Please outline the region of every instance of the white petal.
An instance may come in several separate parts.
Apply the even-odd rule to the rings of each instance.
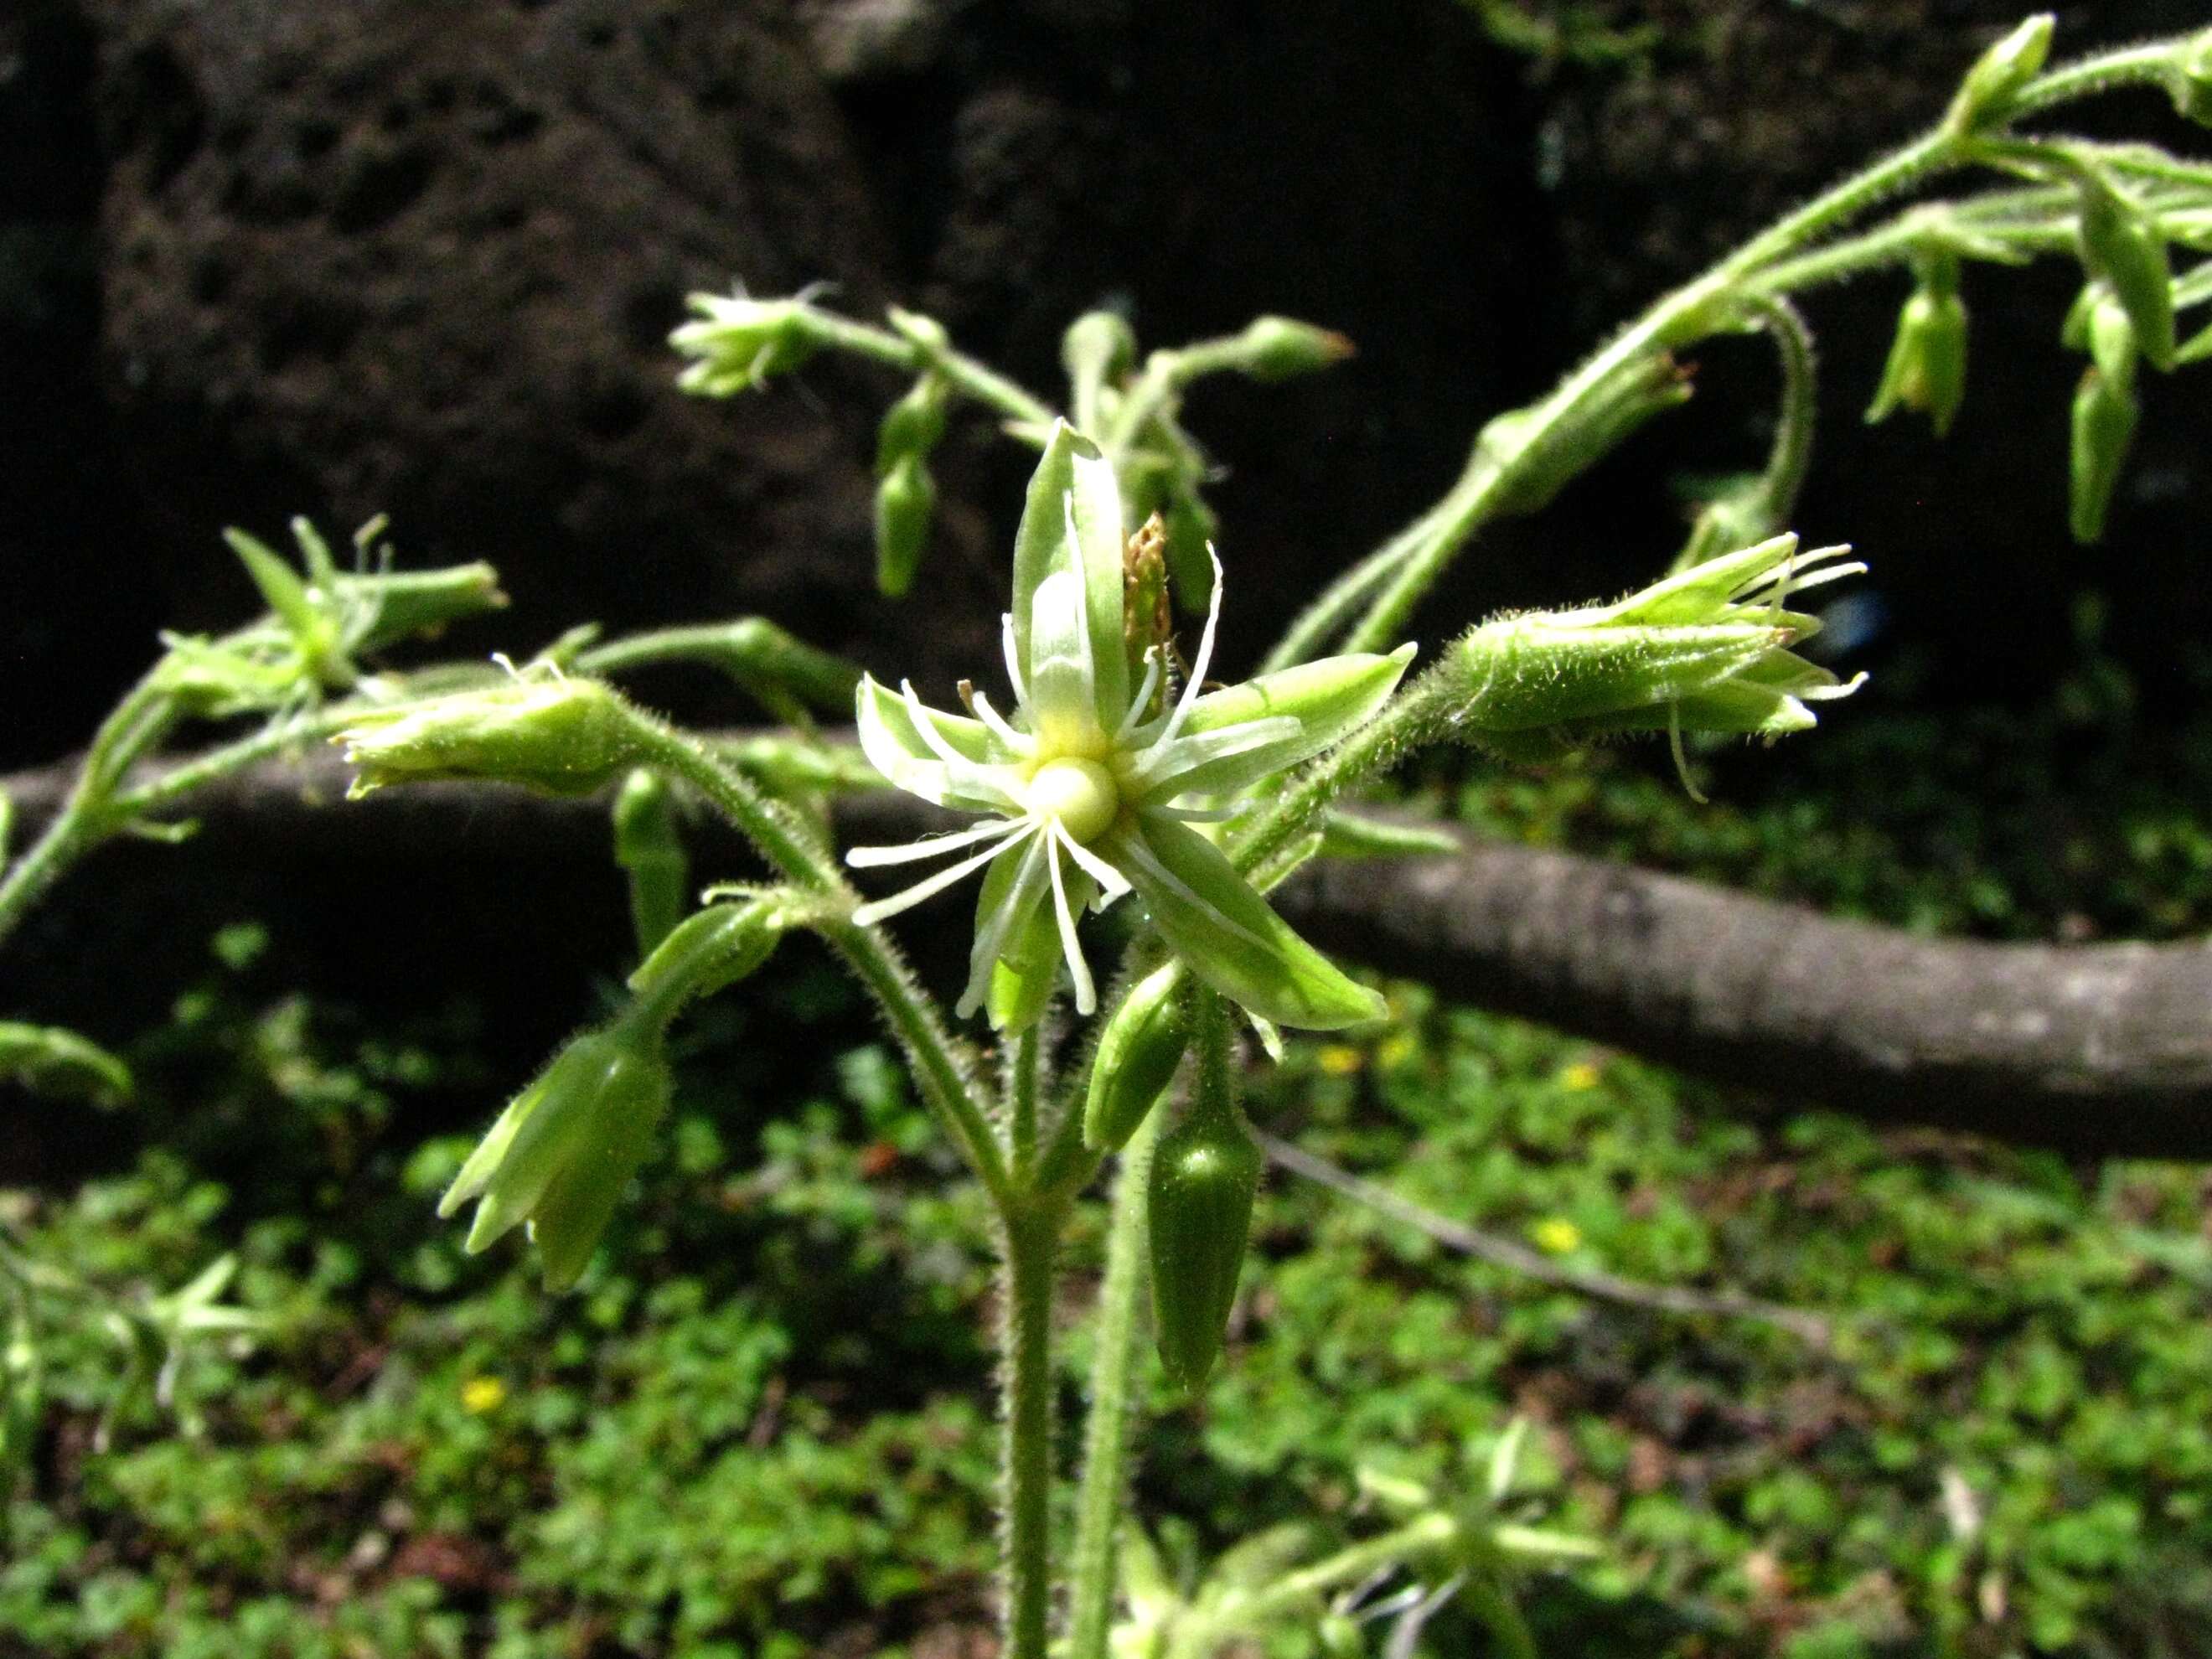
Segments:
[[[1174,741],[1196,702],[1209,668],[1217,633],[1222,599],[1223,580],[1220,563],[1209,543],[1207,550],[1213,574],[1206,619],[1197,653],[1182,696],[1157,742],[1164,744]]]
[[[1103,909],[1106,904],[1130,891],[1129,883],[1109,864],[1079,844],[1063,832],[1062,843],[1079,866],[1092,878],[1101,889],[1101,902],[1094,908]]]
[[[981,841],[1007,838],[1022,831],[1023,822],[994,818],[968,830],[925,837],[915,842],[895,846],[853,848],[845,854],[848,866],[856,868],[878,867],[924,860]]]
[[[1096,1012],[1096,991],[1092,977],[1082,953],[1057,854],[1060,848],[1073,846],[1071,839],[1055,821],[1048,830],[1053,843],[1047,850],[1047,860],[1063,954],[1073,977],[1077,1012],[1087,1016]]]
[[[1014,835],[889,898],[862,905],[854,910],[852,920],[859,926],[870,926],[923,902],[999,856],[1036,832],[1036,824],[1024,824]]]

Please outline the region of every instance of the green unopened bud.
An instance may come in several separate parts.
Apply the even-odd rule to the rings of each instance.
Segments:
[[[2048,57],[2056,18],[2051,13],[2031,15],[1985,52],[1965,77],[1946,117],[1946,126],[1953,132],[1965,136],[2001,125],[2010,115],[2016,95],[2042,70]]]
[[[677,926],[683,915],[689,885],[689,860],[678,827],[672,790],[658,774],[642,768],[632,771],[617,793],[613,810],[614,860],[628,874],[634,930],[640,957],[648,957]]]
[[[1102,1034],[1086,1097],[1083,1127],[1085,1146],[1101,1152],[1118,1152],[1148,1115],[1173,1080],[1188,1044],[1188,1033],[1179,1003],[1185,980],[1179,963],[1169,963],[1139,981],[1113,1013]]]
[[[942,355],[950,346],[949,332],[939,320],[927,314],[893,306],[887,307],[886,318],[894,331],[932,357]]]
[[[613,781],[639,758],[633,726],[614,693],[597,681],[547,676],[362,714],[333,738],[359,772],[348,793],[356,799],[386,785],[447,779],[499,781],[556,795],[589,794]]]
[[[2085,268],[2108,286],[2132,321],[2143,357],[2163,372],[2174,368],[2176,338],[2172,275],[2164,238],[2150,214],[2094,168],[2085,168],[2080,175],[2081,208],[2078,229]]]
[[[360,629],[356,648],[371,653],[407,639],[435,637],[451,623],[504,607],[508,602],[495,568],[488,563],[476,562],[434,570],[337,577],[337,587],[346,608],[361,607],[369,618]]]
[[[784,926],[775,902],[754,895],[705,906],[673,927],[629,978],[629,985],[653,1020],[664,1025],[684,1003],[714,994],[751,975],[769,959],[781,935]]]
[[[2168,88],[2178,112],[2185,118],[2201,125],[2212,125],[2212,29],[2205,29],[2175,43],[2172,69],[2168,79]]]
[[[504,1111],[462,1169],[439,1206],[440,1217],[449,1217],[471,1200],[478,1201],[466,1249],[477,1254],[525,1220],[539,1251],[548,1288],[564,1289],[579,1277],[629,1180],[641,1163],[668,1103],[671,1079],[657,1036],[619,1025],[575,1037]]]
[[[1967,313],[1954,285],[1924,283],[1905,301],[1882,379],[1865,419],[1876,423],[1900,407],[1927,415],[1938,437],[1947,434],[1963,398],[1966,380]]]
[[[2112,385],[2131,390],[2135,382],[2140,337],[2131,314],[2102,283],[2095,285],[2096,301],[2089,308],[2085,345],[2095,366]]]
[[[1237,368],[1249,377],[1264,382],[1278,381],[1328,368],[1354,355],[1354,343],[1343,334],[1288,318],[1269,314],[1255,319],[1237,337]]]
[[[739,294],[728,296],[695,292],[687,301],[699,319],[679,325],[670,335],[670,343],[680,353],[695,360],[680,374],[678,384],[684,390],[706,396],[728,396],[763,385],[768,380],[797,368],[812,356],[821,343],[804,296],[758,301]]]
[[[939,374],[924,374],[887,411],[878,428],[876,472],[879,479],[887,476],[908,460],[928,456],[944,435],[950,398],[949,386]]]
[[[2076,542],[2091,544],[2102,538],[2112,497],[2133,437],[2137,418],[2137,404],[2132,389],[2112,380],[2094,365],[2083,375],[2073,403],[2070,467],[2070,529]]]
[[[1061,346],[1061,361],[1072,388],[1097,387],[1114,385],[1129,373],[1136,361],[1137,342],[1129,323],[1116,313],[1101,310],[1081,314],[1065,331]]]
[[[874,519],[878,591],[890,598],[901,597],[908,590],[927,550],[936,507],[937,490],[927,465],[918,455],[908,455],[878,481],[875,497]]]
[[[1464,695],[1455,722],[1471,738],[1516,757],[1539,757],[1558,745],[1610,732],[1642,731],[1717,732],[1775,737],[1815,724],[1808,703],[1847,695],[1856,687],[1792,654],[1788,647],[1819,631],[1816,617],[1782,608],[1785,594],[1863,571],[1863,565],[1835,562],[1847,549],[1823,549],[1799,558],[1795,536],[1785,536],[1691,568],[1613,605],[1503,617],[1477,627],[1454,648]]]
[[[1265,1158],[1230,1103],[1206,1104],[1202,1097],[1199,1107],[1162,1140],[1157,1151],[1149,1183],[1149,1238],[1157,1342],[1168,1378],[1177,1389],[1194,1389],[1203,1382],[1219,1355],[1248,1242],[1252,1209]]]

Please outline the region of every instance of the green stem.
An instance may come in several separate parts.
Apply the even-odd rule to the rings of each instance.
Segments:
[[[1025,1185],[1031,1184],[1037,1154],[1038,1115],[1043,1057],[1040,1024],[1033,1024],[1021,1033],[1008,1055],[1009,1072],[1005,1090],[1011,1164],[1018,1179]]]
[[[1099,1295],[1072,1572],[1068,1659],[1105,1659],[1115,1599],[1116,1536],[1127,1485],[1127,1464],[1131,1424],[1130,1382],[1135,1358],[1139,1297],[1143,1285],[1149,1181],[1156,1142],[1169,1113],[1156,1108],[1123,1147],[1110,1211],[1104,1273]]]
[[[823,343],[917,374],[934,368],[956,390],[995,410],[1007,420],[1028,426],[1049,428],[1056,413],[1048,405],[1001,374],[951,349],[937,352],[901,335],[830,312],[807,307],[808,326]]]
[[[1762,488],[1770,525],[1778,528],[1788,523],[1808,470],[1817,412],[1817,380],[1814,343],[1809,329],[1796,309],[1781,297],[1759,295],[1747,302],[1777,347],[1783,382],[1778,426]]]
[[[915,1068],[925,1098],[939,1115],[1003,1213],[1013,1201],[1012,1179],[970,1076],[930,1001],[890,942],[878,929],[854,926],[848,918],[859,901],[827,854],[796,820],[780,811],[750,781],[699,742],[624,704],[644,759],[691,784],[755,843],[765,857],[797,887],[836,896],[839,913],[813,923],[873,994]]]
[[[1003,1212],[1004,1251],[1001,1297],[1005,1416],[1002,1441],[1005,1596],[1005,1659],[1047,1659],[1051,1594],[1050,1529],[1054,1438],[1051,1322],[1057,1239],[1062,1206],[1015,1205]]]
[[[2164,87],[2174,69],[2174,53],[2186,37],[2173,37],[2094,56],[2045,73],[2024,88],[2013,102],[2011,119],[2015,122],[2069,102],[2127,87],[2148,85]]]

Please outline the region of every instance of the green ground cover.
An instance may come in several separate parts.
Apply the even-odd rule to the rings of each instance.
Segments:
[[[245,931],[133,1057],[149,1085],[122,1166],[69,1189],[0,1194],[0,1217],[35,1254],[129,1295],[172,1288],[225,1250],[242,1264],[230,1292],[261,1324],[118,1396],[113,1336],[81,1328],[41,1344],[50,1394],[0,1540],[0,1654],[185,1656],[961,1655],[984,1625],[990,1472],[986,1221],[884,1051],[825,967],[698,1020],[672,1133],[577,1293],[545,1297],[519,1250],[470,1261],[429,1211],[469,1137],[426,1132],[429,1101],[498,1094],[461,1026],[390,1034],[260,981]],[[1228,1364],[1197,1404],[1168,1408],[1140,1462],[1137,1504],[1186,1562],[1272,1522],[1358,1530],[1361,1466],[1450,1482],[1516,1413],[1533,1423],[1528,1464],[1551,1520],[1607,1541],[1603,1562],[1532,1584],[1526,1606],[1547,1654],[1584,1656],[2191,1655],[2212,1617],[2212,1248],[2201,1170],[2143,1163],[2084,1164],[1729,1099],[1652,1066],[1393,986],[1394,1027],[1361,1042],[1303,1042],[1254,1086],[1255,1121],[1443,1215],[1638,1279],[1736,1289],[1833,1319],[1827,1348],[1753,1321],[1663,1316],[1533,1285],[1279,1170],[1270,1179]],[[1635,857],[1909,925],[2002,935],[2176,935],[2212,928],[2206,734],[2140,732],[2124,682],[2092,671],[2033,718],[1843,722],[1784,783],[1699,809],[1643,766],[1604,756],[1546,779],[1431,785],[1494,832]],[[1429,1626],[1432,1653],[1480,1654],[1483,1638],[1449,1615]],[[769,1063],[800,1021],[821,1037],[812,1064]]]

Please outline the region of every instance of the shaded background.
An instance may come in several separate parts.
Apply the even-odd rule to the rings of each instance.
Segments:
[[[1488,415],[1537,394],[1608,329],[1791,203],[1935,118],[1972,56],[2019,12],[2009,0],[1833,0],[1732,4],[1176,0],[750,0],[725,5],[568,1],[30,0],[0,16],[0,767],[67,753],[149,655],[157,627],[226,627],[255,602],[216,531],[235,522],[273,538],[301,511],[339,531],[385,510],[410,561],[495,560],[517,604],[452,645],[526,651],[582,617],[624,627],[758,610],[882,670],[942,672],[989,660],[1024,458],[970,413],[940,452],[945,505],[920,604],[890,606],[869,585],[870,459],[891,377],[824,358],[764,394],[713,404],[678,396],[665,337],[689,289],[829,283],[860,314],[895,301],[938,314],[965,346],[1056,398],[1059,331],[1101,301],[1124,306],[1153,345],[1231,329],[1269,309],[1344,329],[1361,354],[1339,372],[1285,387],[1201,386],[1189,414],[1230,473],[1215,494],[1234,587],[1228,665],[1249,662],[1304,592],[1434,499]],[[1946,445],[1911,420],[1862,427],[1903,283],[1814,296],[1826,367],[1823,428],[1798,525],[1812,540],[1852,539],[1875,563],[1884,623],[1857,659],[1881,671],[1853,719],[1893,706],[2034,703],[2075,659],[2075,596],[2108,593],[2107,643],[2160,711],[2193,699],[2212,596],[2199,575],[2212,409],[2198,379],[2152,380],[2145,425],[2105,547],[2077,550],[2064,536],[2066,407],[2076,368],[2055,337],[2075,278],[2056,268],[1970,273],[1975,358],[1966,408]],[[347,867],[202,848],[118,850],[21,939],[8,1001],[84,1021],[88,989],[119,1028],[133,986],[159,1007],[164,944],[196,951],[213,922],[282,911],[321,969],[347,957],[374,987],[432,915],[442,975],[538,996],[532,977],[470,961],[482,947],[562,983],[619,950],[622,901],[605,871],[551,915],[482,846],[442,869]],[[1538,520],[1498,526],[1421,619],[1430,638],[1497,606],[1601,597],[1650,576],[1680,536],[1677,477],[1758,465],[1771,422],[1771,366],[1755,341],[1706,353],[1692,409],[1649,430]],[[2117,0],[2058,8],[2063,53],[2204,21],[2201,4]],[[2191,142],[2152,94],[2084,118]],[[651,693],[696,719],[744,719],[744,707],[684,680]],[[521,1025],[534,1046],[570,1018],[560,1000]],[[1627,53],[1575,49],[1613,27],[1638,32]],[[106,902],[140,871],[158,903]]]
[[[530,645],[584,616],[621,626],[757,609],[878,663],[965,660],[1000,605],[1000,551],[1020,464],[971,418],[950,449],[930,603],[904,616],[865,592],[872,421],[895,386],[871,370],[823,362],[767,395],[713,405],[676,396],[664,337],[692,288],[785,291],[821,279],[863,314],[891,300],[934,312],[967,346],[1054,394],[1059,330],[1102,299],[1127,305],[1146,341],[1169,343],[1279,309],[1346,330],[1362,352],[1343,372],[1282,391],[1206,387],[1193,421],[1232,471],[1218,495],[1237,592],[1234,645],[1249,656],[1301,590],[1432,499],[1488,413],[1536,393],[1613,323],[1784,205],[1937,114],[1957,74],[2017,5],[1948,0],[1528,6],[1538,23],[1649,25],[1642,49],[1601,65],[1510,50],[1452,0],[1161,3],[1127,0],[771,0],[672,5],[593,0],[379,0],[314,8],[242,0],[31,0],[0,19],[0,544],[5,765],[45,760],[76,744],[164,626],[223,626],[252,601],[215,532],[234,521],[273,536],[295,511],[343,528],[381,510],[415,561],[490,557],[507,574],[518,608],[467,646]],[[1856,542],[1876,563],[1895,645],[1929,647],[1936,696],[2033,696],[2065,655],[2069,600],[2084,583],[2115,590],[2114,640],[2144,673],[2166,674],[2207,617],[2197,562],[2209,407],[2189,381],[2159,384],[2108,546],[2074,550],[2062,525],[2069,362],[2053,339],[2067,276],[1976,271],[1973,386],[1954,439],[1858,426],[1899,295],[1887,284],[1816,298],[1830,387],[1805,532]],[[1429,617],[1431,632],[1498,604],[1587,597],[1646,576],[1678,532],[1668,476],[1756,463],[1771,392],[1759,348],[1703,363],[1700,401],[1533,524],[1501,529]],[[2134,0],[2059,8],[2063,52],[2203,20],[2201,6]],[[2155,97],[2133,95],[2127,125],[2165,124]]]

